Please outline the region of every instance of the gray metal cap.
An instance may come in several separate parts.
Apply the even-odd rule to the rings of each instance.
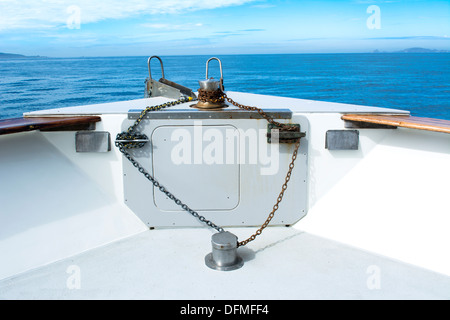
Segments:
[[[209,79],[200,81],[198,81],[199,83],[200,88],[207,91],[215,91],[219,89],[220,83],[219,81],[215,80],[212,78]]]
[[[211,240],[212,246],[212,252],[205,256],[205,262],[208,267],[215,270],[226,271],[234,270],[239,268],[243,266],[243,259],[237,255],[237,237],[233,234],[229,232],[220,232],[213,235]]]
[[[237,248],[237,237],[233,234],[229,232],[220,232],[214,234],[211,239],[212,247],[216,249],[226,250],[229,249],[233,249]]]

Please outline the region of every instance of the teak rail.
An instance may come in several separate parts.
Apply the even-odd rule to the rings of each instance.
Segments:
[[[51,130],[64,131],[90,130],[96,122],[102,121],[100,116],[71,116],[69,117],[27,117],[10,119],[0,120],[0,135],[36,130],[51,131]]]
[[[346,114],[341,117],[341,119],[358,123],[368,123],[398,127],[402,127],[423,130],[433,131],[446,133],[450,133],[450,121],[446,120],[429,118],[416,117],[404,115],[378,115],[356,114]]]

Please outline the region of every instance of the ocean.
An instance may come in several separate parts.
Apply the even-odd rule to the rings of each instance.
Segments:
[[[450,120],[450,53],[373,53],[371,54],[287,54],[265,55],[218,55],[222,62],[225,90],[363,105],[409,110],[413,116],[430,117]],[[148,76],[147,61],[148,57],[103,57],[81,58],[50,58],[0,59],[0,118],[20,117],[22,113],[37,110],[144,98],[144,80]],[[198,80],[205,79],[205,63],[210,56],[161,56],[164,64],[165,78],[191,88],[195,92],[198,88]],[[159,79],[161,75],[159,62],[153,58],[151,66],[153,78]],[[217,79],[220,75],[217,62],[211,61],[209,75]]]

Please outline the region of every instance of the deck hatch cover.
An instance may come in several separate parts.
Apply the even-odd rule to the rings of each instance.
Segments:
[[[235,162],[226,165],[225,150],[222,155],[208,153],[208,143],[204,142],[199,146],[199,139],[195,139],[199,128],[195,126],[162,126],[155,129],[152,136],[153,175],[166,184],[174,194],[182,195],[184,199],[189,199],[190,207],[196,211],[215,210],[232,210],[239,204],[239,163]],[[183,211],[179,206],[158,190],[154,190],[153,197],[155,205],[163,211]],[[222,126],[202,126],[202,135],[212,133],[225,138],[228,132],[234,133],[238,129],[229,125]],[[239,146],[233,145],[233,153],[237,154]],[[189,146],[189,150],[184,149]]]
[[[215,224],[224,228],[234,226],[260,226],[267,217],[267,210],[272,207],[283,183],[288,165],[291,160],[294,144],[267,143],[267,121],[258,119],[216,119],[210,118],[201,121],[191,118],[174,119],[165,117],[160,119],[144,119],[141,123],[141,132],[147,136],[150,141],[143,148],[131,150],[132,156],[165,188],[187,205]],[[137,170],[130,161],[123,161],[124,193],[124,202],[149,228],[184,227],[199,227],[204,226],[189,213],[174,207],[172,203]],[[223,164],[208,164],[203,160],[202,164],[186,165],[181,175],[177,175],[175,166],[170,155],[181,141],[177,137],[177,129],[188,130],[192,136],[195,128],[203,130],[203,154],[210,146],[213,141],[208,138],[209,133],[226,131],[238,131],[233,149],[236,158]],[[283,204],[269,225],[291,225],[303,217],[307,212],[307,190],[309,122],[305,116],[297,115],[291,119],[299,124],[306,136],[302,138],[292,178],[289,184],[289,190],[283,200]],[[135,121],[127,117],[122,124],[122,130],[126,130]],[[192,184],[188,187],[183,177],[186,173],[192,176],[187,180]],[[197,110],[194,112],[206,114],[210,113]],[[161,111],[152,113],[154,115],[167,112]],[[174,141],[167,141],[172,139],[172,134],[176,135]],[[231,154],[225,151],[225,158]]]

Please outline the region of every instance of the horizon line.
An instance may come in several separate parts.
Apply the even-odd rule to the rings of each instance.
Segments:
[[[450,53],[450,50],[427,49],[430,51],[418,52],[406,52],[404,51],[412,48],[410,48],[397,51],[381,51],[376,49],[372,51],[362,52],[307,52],[285,53],[228,53],[220,54],[222,53],[206,54],[208,53],[200,54],[156,54],[159,56],[164,56],[168,57],[175,56],[224,56],[249,55],[297,55],[320,54],[403,54],[429,54]],[[41,58],[57,59],[76,58],[108,58],[131,57],[147,57],[150,55],[115,55],[107,56],[103,55],[83,56],[57,56],[25,55],[13,53],[0,52],[0,54],[7,54],[16,55],[20,57],[14,58],[2,58],[0,55],[0,60],[13,59]]]

